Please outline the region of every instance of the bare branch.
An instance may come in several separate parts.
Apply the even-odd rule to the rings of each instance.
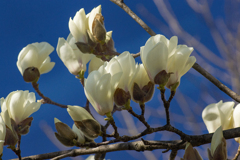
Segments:
[[[237,93],[233,92],[233,91],[223,84],[213,76],[205,70],[199,65],[196,63],[195,63],[192,68],[193,68],[201,74],[210,81],[221,90],[233,99],[238,102],[240,102],[240,97]]]
[[[53,101],[49,98],[43,95],[39,89],[38,85],[39,86],[40,85],[36,83],[32,83],[32,85],[35,90],[39,95],[39,97],[40,95],[43,99],[42,103],[46,103],[51,104],[58,106],[62,108],[67,108],[67,105],[63,105],[55,102]]]
[[[115,0],[109,0],[119,6],[121,8],[133,18],[138,24],[152,36],[156,35],[156,33],[144,22],[127,6],[123,1]]]

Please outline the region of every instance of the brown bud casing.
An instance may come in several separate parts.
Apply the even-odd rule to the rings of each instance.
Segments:
[[[221,143],[217,146],[217,147],[214,152],[212,156],[210,149],[208,147],[208,156],[209,160],[226,160],[227,158],[227,152],[226,145],[226,141],[223,136]]]
[[[105,43],[106,35],[106,31],[103,23],[104,19],[104,17],[99,13],[97,14],[96,15],[93,21],[92,28],[93,35],[96,40],[97,41],[103,44]]]
[[[171,77],[169,76],[173,73],[168,73],[164,70],[163,70],[157,74],[154,78],[154,82],[155,84],[159,84],[159,85],[164,87],[167,83],[169,78]]]
[[[39,72],[38,68],[34,67],[29,67],[25,69],[23,73],[23,78],[25,82],[37,82],[40,76],[40,72]]]
[[[4,145],[15,146],[18,141],[18,137],[16,131],[14,129],[12,130],[6,126],[6,133]]]
[[[93,139],[97,138],[100,134],[101,130],[101,128],[100,124],[96,121],[92,119],[84,119],[86,120],[78,121],[74,121],[74,122],[78,129],[80,129],[84,134],[87,138]]]
[[[129,92],[125,92],[123,89],[119,88],[117,88],[114,94],[114,101],[118,106],[122,106],[126,104],[129,100],[130,98],[131,100],[131,96]]]
[[[66,124],[61,122],[57,122],[56,124],[55,122],[55,126],[57,131],[60,136],[65,138],[66,139],[70,140],[77,139],[77,137],[76,133],[74,133],[70,127]]]
[[[152,82],[148,82],[147,86],[146,84],[141,90],[137,83],[134,83],[133,90],[133,98],[134,100],[140,102],[144,102],[142,103],[149,101],[151,99],[154,92],[154,84]]]
[[[17,132],[22,135],[24,135],[28,133],[29,131],[29,129],[31,125],[31,123],[33,119],[33,117],[29,117],[27,118],[21,122],[17,125]]]

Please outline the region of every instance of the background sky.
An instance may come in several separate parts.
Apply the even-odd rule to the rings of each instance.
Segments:
[[[81,8],[85,9],[86,14],[96,7],[100,4],[102,5],[102,13],[104,17],[105,26],[108,31],[112,30],[116,49],[120,54],[124,51],[130,51],[130,53],[137,53],[150,36],[147,32],[143,29],[127,14],[120,8],[108,0],[73,0],[69,1],[59,0],[36,0],[32,1],[28,0],[21,1],[18,0],[0,1],[0,56],[1,75],[0,82],[0,97],[5,97],[11,92],[17,90],[27,90],[35,92],[30,83],[25,83],[16,65],[17,57],[22,48],[31,43],[46,41],[56,48],[59,36],[66,39],[69,33],[68,22],[70,17],[74,17],[75,13]],[[199,134],[208,133],[203,123],[200,116],[203,109],[207,104],[218,102],[220,99],[214,97],[223,97],[223,101],[232,100],[222,93],[214,86],[192,68],[188,74],[182,78],[180,86],[178,90],[178,98],[175,98],[170,108],[173,125],[186,133]],[[54,129],[55,132],[54,121],[54,116],[72,127],[73,121],[65,110],[53,105],[43,104],[37,113],[32,114],[34,119],[28,135],[22,137],[21,150],[23,156],[59,151],[55,144],[48,139]],[[82,86],[74,76],[70,74],[54,50],[50,55],[52,61],[56,63],[52,71],[46,74],[41,75],[39,82],[39,88],[44,95],[59,103],[67,105],[75,105],[84,106],[86,101]],[[213,52],[219,54],[210,34],[209,30],[201,17],[190,8],[185,1],[178,1],[170,0],[171,7],[183,28],[193,36],[198,37],[198,40],[203,43]],[[174,34],[170,33],[157,8],[152,0],[125,0],[125,3],[149,25],[156,33],[163,34],[169,39]],[[159,100],[159,92],[156,91],[152,101],[147,104],[148,108],[146,114],[149,123],[153,125],[165,125],[165,119],[164,111],[161,100]],[[130,151],[122,151],[107,154],[106,159],[123,159],[123,157],[130,159],[146,159],[141,153]],[[220,17],[225,19],[225,8],[223,0],[219,0],[211,2],[211,11],[215,19]],[[143,137],[150,140],[155,139],[161,140],[177,139],[180,137],[164,132],[162,133],[157,133],[152,136]],[[119,127],[126,128],[127,124],[121,120],[124,114],[117,112],[114,116]],[[3,159],[16,158],[16,155],[4,146]],[[184,107],[179,107],[178,101],[183,93],[189,100],[186,104],[180,103]],[[159,20],[144,16],[145,10],[146,9]],[[194,133],[190,132],[192,125],[197,125],[201,130]],[[103,117],[99,116],[92,111],[101,124],[105,124]],[[182,119],[186,113],[192,114],[189,119],[183,123]],[[159,158],[164,158],[160,150],[152,152]],[[133,103],[132,104],[136,113],[140,111],[137,105]],[[193,124],[191,121],[191,117],[198,116]],[[206,93],[204,96],[200,93],[199,87]],[[119,130],[122,134],[128,134],[126,130]],[[190,105],[191,111],[185,108],[183,108]],[[137,126],[142,126],[135,119]],[[179,39],[179,44],[184,43]],[[207,151],[200,148],[200,151]],[[37,94],[37,99],[41,99]],[[54,137],[49,138],[54,141]],[[147,152],[151,157],[151,152]],[[82,160],[86,157],[82,155]],[[139,57],[136,61],[140,62]],[[192,55],[197,54],[194,51]],[[66,147],[62,149],[71,149]],[[233,151],[237,151],[236,147]]]

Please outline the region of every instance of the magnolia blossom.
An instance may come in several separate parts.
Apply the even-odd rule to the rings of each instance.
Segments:
[[[223,136],[222,129],[221,125],[220,128],[219,126],[213,135],[211,142],[211,150],[208,149],[208,156],[209,160],[226,160],[227,158],[226,141]]]
[[[46,73],[50,71],[54,67],[55,63],[54,62],[50,62],[50,58],[49,55],[54,49],[49,43],[45,42],[40,42],[42,43],[33,43],[28,45],[21,50],[18,56],[17,65],[18,68],[22,76],[25,70],[26,69],[30,67],[35,67],[39,70],[40,74]]]
[[[74,17],[72,21],[72,18],[69,19],[69,28],[71,33],[76,40],[78,42],[82,42],[86,43],[88,42],[87,33],[88,25],[85,12],[84,9],[85,8],[83,8],[79,10]]]
[[[159,34],[158,35],[150,37],[147,41],[145,45],[140,48],[140,53],[141,59],[146,70],[151,81],[154,82],[154,79],[156,75],[160,72],[164,70],[167,71],[167,67],[168,59],[169,55],[172,55],[175,50],[177,46],[177,43],[178,41],[176,36],[174,36],[169,40],[164,36]]]
[[[78,106],[74,106],[68,105],[68,106],[67,110],[69,114],[74,121],[80,121],[88,119],[91,119],[96,121],[89,113],[87,110],[82,107]]]
[[[223,129],[224,130],[232,128],[232,118],[234,102],[227,102],[223,103],[222,100],[217,103],[214,103],[209,105],[203,110],[202,115],[203,120],[209,132],[210,133],[215,132],[217,128],[219,128],[221,125]]]
[[[19,91],[14,91],[9,94],[6,98],[2,104],[1,108],[4,108],[4,111],[7,107],[8,113],[10,118],[13,119],[16,124],[18,124],[29,117],[32,113],[36,112],[40,107],[41,106],[41,102],[36,102],[36,98],[34,93],[32,92],[28,93],[30,92],[27,90],[26,91],[18,90]],[[8,121],[9,120],[6,120],[8,126],[11,126]],[[4,118],[8,119],[7,118],[5,114],[3,112]],[[6,111],[5,112],[6,114]]]
[[[89,101],[95,109],[100,115],[104,115],[111,112],[113,109],[113,102],[114,104],[113,97],[114,93],[119,83],[119,81],[123,73],[122,70],[121,66],[118,61],[114,58],[109,61],[110,62],[105,62],[98,70],[92,71],[89,75],[87,79],[85,79],[85,86],[84,88],[85,94]]]
[[[240,127],[240,104],[239,104],[234,108],[233,115],[233,127],[235,128]],[[239,143],[240,143],[239,138],[240,137],[234,139]]]
[[[0,117],[0,156],[2,154],[3,150],[3,146],[5,141],[6,131],[6,127],[4,122],[1,116]]]
[[[135,60],[128,51],[126,51],[122,53],[118,56],[114,56],[116,57],[112,58],[119,62],[120,65],[123,71],[123,72],[120,82],[119,80],[118,88],[120,88],[127,92],[129,91],[129,84],[132,79],[132,78],[136,71]]]
[[[92,71],[97,70],[101,67],[99,66],[102,66],[104,64],[104,60],[103,62],[100,58],[94,57],[95,58],[91,59],[90,64],[89,62],[88,73],[89,75]]]
[[[81,130],[79,130],[74,124],[72,128],[72,129],[66,124],[61,122],[59,119],[55,118],[54,117],[55,128],[56,126],[57,133],[55,133],[56,138],[63,144],[66,146],[74,146],[76,141],[82,144],[86,143],[85,142],[84,134],[83,134]]]
[[[188,47],[185,45],[178,45],[174,53],[170,55],[169,55],[167,67],[169,73],[173,73],[170,76],[170,77],[167,84],[165,85],[169,88],[172,88],[170,87],[178,82],[180,82],[180,78],[191,68],[196,61],[196,59],[194,56],[190,56],[191,52],[192,54],[193,49],[192,47]]]
[[[74,131],[77,135],[78,136],[77,141],[82,144],[86,142],[85,141],[84,133],[79,129],[77,127],[74,123],[72,127],[73,133]]]
[[[75,74],[73,75],[78,75],[80,71],[86,71],[86,64],[95,56],[92,54],[83,54],[77,47],[75,43],[76,41],[72,34],[69,34],[69,35],[66,42],[64,38],[59,38],[57,47],[57,51],[58,55],[68,69],[70,73]]]
[[[164,36],[159,34],[157,35],[152,37],[148,39],[145,45],[146,46],[141,47],[140,52],[141,59],[150,79],[153,83],[159,84],[163,82],[164,86],[167,81],[167,87],[170,88],[175,84],[180,82],[180,80],[181,76],[185,74],[192,66],[195,63],[196,59],[195,57],[189,57],[193,49],[192,47],[188,47],[185,45],[177,45],[178,41],[178,37],[174,36],[169,40]]]
[[[77,106],[71,106],[69,104],[67,110],[69,114],[74,121],[75,124],[77,128],[81,130],[87,138],[92,139],[94,139],[98,137],[100,133],[101,127],[99,123],[92,117],[88,111],[81,107]]]
[[[151,99],[154,92],[154,85],[150,80],[144,67],[143,64],[136,64],[136,70],[129,85],[129,88],[132,100],[136,102],[146,102],[150,100]]]

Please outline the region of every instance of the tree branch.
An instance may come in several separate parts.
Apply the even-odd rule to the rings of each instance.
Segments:
[[[36,83],[32,83],[32,85],[35,90],[39,95],[39,96],[43,98],[42,101],[43,99],[42,103],[44,104],[45,103],[52,104],[58,106],[62,108],[67,108],[67,105],[63,105],[55,102],[53,101],[49,98],[44,96],[39,89],[38,85],[39,86],[40,85]]]
[[[121,8],[133,18],[140,26],[152,36],[156,35],[156,33],[144,22],[127,6],[122,0],[118,1],[120,0],[109,0],[119,6]]]
[[[232,98],[233,99],[238,102],[240,102],[240,97],[237,93],[233,92],[233,91],[223,84],[213,76],[201,67],[199,64],[195,63],[192,68],[193,68],[198,72],[201,74],[210,81],[222,91]]]
[[[181,143],[181,140],[167,141],[146,141],[152,145],[145,145],[143,141],[141,139],[140,141],[132,142],[126,142],[114,144],[107,145],[103,145],[95,148],[90,148],[86,149],[86,148],[70,150],[55,152],[37,155],[30,156],[21,158],[24,160],[33,160],[48,159],[56,157],[62,155],[66,154],[72,157],[74,157],[80,155],[84,155],[96,153],[109,152],[126,150],[145,151],[151,151],[157,149],[168,149],[175,150],[184,149],[185,147],[185,143]],[[189,136],[189,141],[192,145],[194,148],[194,146],[198,146],[210,143],[213,135],[213,133],[209,134],[208,134],[193,136]],[[240,127],[228,130],[223,131],[224,138],[227,139],[231,139],[236,137],[240,137]],[[12,159],[15,160],[19,160],[17,159]]]

